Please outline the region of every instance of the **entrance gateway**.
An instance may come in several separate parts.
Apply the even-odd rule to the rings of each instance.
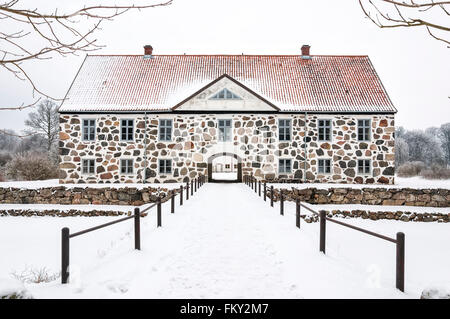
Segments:
[[[242,159],[237,155],[233,153],[224,152],[220,152],[213,155],[208,158],[208,181],[211,182],[242,182]],[[228,180],[217,178],[213,178],[213,160],[223,156],[227,156],[232,157],[237,160],[237,179],[233,180]]]

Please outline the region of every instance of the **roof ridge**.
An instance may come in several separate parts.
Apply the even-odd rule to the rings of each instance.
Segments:
[[[197,56],[199,57],[204,56],[208,56],[212,57],[217,56],[228,56],[232,57],[243,56],[271,57],[301,57],[301,55],[296,55],[292,54],[292,55],[287,54],[281,55],[259,54],[155,54],[152,56],[166,56],[170,57],[181,56],[191,56],[189,57]],[[123,56],[141,56],[145,56],[141,54],[94,54],[92,55],[88,54],[87,56],[94,56],[99,57],[106,56],[113,57],[118,56],[116,57]],[[309,55],[312,57],[368,57],[368,55]]]

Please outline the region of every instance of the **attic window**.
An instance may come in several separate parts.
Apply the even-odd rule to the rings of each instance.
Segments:
[[[218,100],[232,99],[236,100],[241,99],[241,98],[232,92],[225,88],[213,96],[212,95],[211,99]]]

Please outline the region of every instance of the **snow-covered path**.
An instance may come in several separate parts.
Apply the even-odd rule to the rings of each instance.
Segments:
[[[205,184],[195,195],[180,208],[177,203],[176,214],[170,215],[168,203],[163,206],[163,227],[157,229],[154,212],[142,220],[142,251],[132,251],[133,239],[130,233],[105,254],[91,258],[71,254],[71,262],[74,267],[71,272],[71,283],[67,285],[52,283],[27,286],[34,297],[41,298],[220,298],[400,298],[413,296],[398,292],[394,287],[393,274],[380,278],[375,284],[368,272],[341,259],[332,258],[332,253],[326,256],[318,252],[318,224],[305,226],[300,230],[295,227],[295,217],[290,213],[280,217],[277,207],[273,208],[243,184]],[[75,238],[70,245],[78,245]]]

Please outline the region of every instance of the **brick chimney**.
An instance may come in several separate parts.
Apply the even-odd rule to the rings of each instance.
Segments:
[[[309,59],[311,58],[310,53],[310,46],[308,45],[303,45],[301,48],[301,54],[303,59]]]
[[[144,48],[144,56],[148,56],[147,57],[152,55],[152,53],[153,49],[151,45],[145,45]]]

